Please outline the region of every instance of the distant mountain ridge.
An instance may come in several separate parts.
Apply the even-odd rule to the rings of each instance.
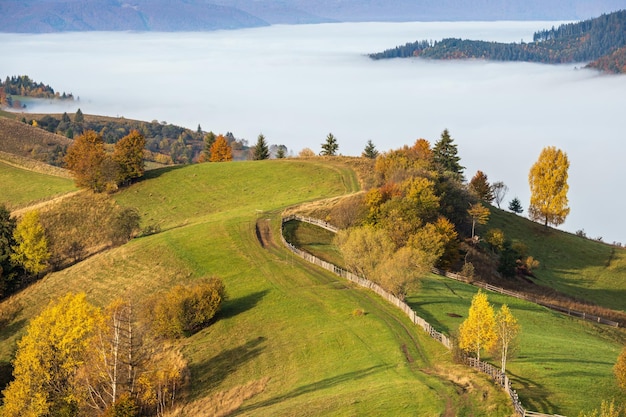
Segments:
[[[274,24],[291,24],[337,22],[380,21],[543,20],[578,20],[625,8],[626,0],[468,0],[278,0],[9,0],[1,0],[0,5],[0,32],[35,33],[78,31],[202,31],[256,27]]]

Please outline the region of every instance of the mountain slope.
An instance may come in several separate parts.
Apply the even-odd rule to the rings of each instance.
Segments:
[[[126,30],[149,31],[201,31],[263,26],[268,24],[261,19],[236,8],[212,4],[199,0],[172,2],[165,0],[140,0],[129,2],[110,0],[79,1],[73,0],[35,1],[6,0],[0,3],[0,24],[5,32],[37,33],[75,31],[121,31]]]
[[[492,20],[567,20],[582,19],[626,7],[623,0],[599,0],[592,2],[585,0],[530,0],[523,2],[512,0],[474,0],[470,1],[452,0],[398,0],[391,2],[384,0],[319,0],[313,1],[299,0],[91,0],[3,0],[0,4],[0,32],[39,33],[69,31],[112,31],[127,30],[150,31],[200,31],[254,27],[280,23],[289,24],[352,21],[419,21]]]

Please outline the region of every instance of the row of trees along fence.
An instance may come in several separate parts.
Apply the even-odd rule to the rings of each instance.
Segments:
[[[369,280],[354,274],[298,248],[286,241],[283,230],[284,223],[295,220],[312,224],[336,233],[339,229],[328,223],[318,219],[293,215],[282,218],[281,231],[281,239],[283,244],[292,252],[307,261],[323,268],[362,287],[369,289],[404,312],[414,324],[419,326],[434,339],[438,341],[451,350],[453,346],[450,338],[437,330],[425,320],[419,316],[404,302],[375,283]],[[559,415],[539,413],[527,410],[523,406],[507,375],[498,368],[490,364],[465,355],[463,359],[465,364],[488,375],[509,394],[517,414],[524,417],[565,417]],[[454,279],[470,283],[466,278],[452,273]],[[447,276],[449,274],[438,270],[432,270],[436,273]],[[481,285],[484,289],[490,289]]]

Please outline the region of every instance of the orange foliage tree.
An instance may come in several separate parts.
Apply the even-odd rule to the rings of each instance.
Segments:
[[[224,136],[220,134],[215,140],[210,149],[210,162],[225,162],[232,161],[232,150]]]
[[[146,142],[144,136],[135,129],[116,143],[114,148],[113,159],[118,165],[119,169],[118,174],[118,179],[119,183],[126,183],[143,176],[145,170],[144,165],[144,150]]]
[[[73,143],[68,149],[67,154],[65,158],[66,166],[72,172],[77,186],[90,188],[94,191],[99,192],[116,188],[117,170],[116,163],[106,154],[102,137],[94,131],[88,131],[74,139]]]

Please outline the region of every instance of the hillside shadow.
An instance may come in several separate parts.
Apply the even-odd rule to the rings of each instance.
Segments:
[[[287,393],[246,407],[242,407],[232,415],[247,414],[257,409],[266,407],[291,399],[320,390],[328,389],[344,383],[354,383],[359,380],[389,369],[390,365],[378,365],[364,369],[342,374],[298,387]]]
[[[205,392],[209,391],[217,386],[230,374],[234,372],[240,366],[252,360],[261,354],[265,348],[263,345],[267,338],[261,336],[249,340],[242,345],[234,348],[224,350],[215,356],[205,361],[198,363],[192,363],[189,367],[191,374],[191,378],[195,386],[202,387]]]
[[[26,319],[20,319],[3,328],[0,332],[0,341],[5,341],[9,339],[19,332],[19,331],[23,329],[26,324]]]
[[[139,183],[146,180],[157,178],[166,173],[186,167],[184,165],[174,165],[148,170],[146,170],[143,176],[136,181]]]
[[[245,296],[232,300],[227,300],[218,314],[216,318],[219,319],[226,319],[231,318],[254,308],[269,292],[269,290],[264,290],[249,294]]]

